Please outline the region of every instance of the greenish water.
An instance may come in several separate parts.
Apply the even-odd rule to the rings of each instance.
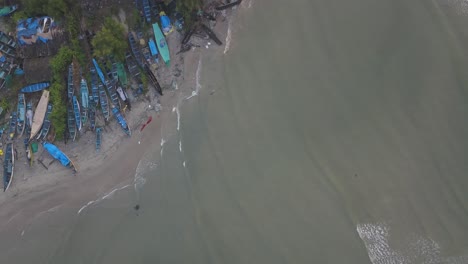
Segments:
[[[443,2],[394,0],[390,1],[361,0],[355,1],[295,0],[287,1],[245,0],[232,20],[232,39],[229,51],[224,55],[208,53],[201,57],[199,73],[200,93],[180,105],[181,120],[180,129],[167,135],[162,156],[158,151],[147,157],[141,166],[152,166],[141,173],[147,180],[139,195],[141,209],[138,217],[133,210],[134,190],[126,189],[88,211],[77,220],[59,219],[75,223],[63,230],[49,223],[49,227],[30,236],[44,237],[43,251],[36,251],[38,263],[414,263],[468,263],[468,137],[466,84],[466,24],[462,2]],[[31,255],[17,256],[18,251],[12,251],[20,263],[30,263]],[[39,230],[45,221],[29,229]]]

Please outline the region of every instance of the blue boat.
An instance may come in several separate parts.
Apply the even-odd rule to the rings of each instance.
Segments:
[[[143,56],[140,51],[139,46],[139,45],[136,41],[132,32],[129,32],[128,34],[128,38],[131,50],[138,65],[143,68],[144,66],[144,60]]]
[[[41,138],[45,140],[47,136],[50,129],[51,123],[49,118],[52,111],[53,107],[51,103],[50,102],[47,106],[47,108],[43,124],[40,132],[37,138],[37,139]]]
[[[33,119],[32,102],[30,101],[28,101],[26,105],[26,134],[28,138],[29,138],[31,131]]]
[[[96,60],[93,58],[92,60],[97,73],[102,83],[103,84],[105,85],[106,84],[105,77],[103,73]]]
[[[105,119],[108,120],[110,116],[109,109],[109,105],[107,95],[102,84],[99,83],[98,88],[99,86],[99,92],[101,108],[103,114]]]
[[[126,122],[124,118],[121,114],[119,110],[118,109],[114,107],[113,109],[112,107],[112,111],[116,119],[121,126],[125,133],[129,136],[131,136],[131,131]]]
[[[25,97],[23,93],[19,93],[18,96],[17,115],[18,113],[17,120],[17,132],[20,138],[23,135],[25,128],[26,111],[25,106]]]
[[[95,68],[91,68],[90,73],[91,71],[91,89],[93,100],[96,107],[99,103],[99,95],[98,82]]]
[[[33,84],[23,87],[20,91],[22,93],[30,93],[34,92],[41,91],[44,89],[48,88],[50,86],[50,82],[43,82],[39,83]]]
[[[147,22],[150,23],[151,23],[151,9],[149,4],[149,0],[142,0],[142,4],[143,12]]]
[[[170,64],[170,55],[168,46],[165,38],[158,24],[159,23],[156,23],[152,25],[157,47],[160,54],[167,66]]]
[[[73,96],[73,102],[72,100],[73,106],[74,115],[75,117],[76,127],[78,131],[81,131],[82,125],[81,119],[80,106],[76,96]]]
[[[92,130],[94,130],[96,125],[95,114],[96,108],[94,100],[92,96],[89,96],[89,108],[88,115],[89,113],[90,126]]]
[[[76,168],[72,161],[56,146],[48,142],[44,141],[42,144],[44,148],[48,151],[51,156],[60,161],[61,164],[66,167],[69,168],[74,169],[72,170],[76,171]]]
[[[96,128],[96,151],[99,152],[101,147],[102,135],[102,128],[98,127],[100,128]]]
[[[9,132],[9,138],[12,139],[14,138],[16,130],[17,124],[17,112],[12,112],[11,117],[10,115]]]
[[[106,87],[111,99],[113,106],[119,109],[120,109],[120,102],[116,91],[116,87],[117,80],[113,80],[111,81],[107,81]]]
[[[68,99],[71,100],[74,94],[73,79],[73,64],[70,64],[68,70],[68,74],[67,91]]]
[[[4,191],[7,191],[10,186],[13,179],[14,173],[14,167],[15,161],[14,148],[13,143],[8,143],[6,147],[5,155],[4,160],[4,170],[3,179]]]
[[[155,43],[153,39],[150,39],[148,43],[149,49],[150,47],[151,56],[153,56],[154,57],[156,62],[158,62],[158,51]]]
[[[82,79],[81,82],[80,88],[81,96],[81,100],[82,110],[81,108],[82,116],[81,114],[82,120],[82,125],[85,125],[87,121],[89,104],[89,94],[88,87],[87,83],[85,79]]]
[[[75,116],[73,111],[73,107],[71,102],[69,102],[67,106],[67,122],[69,134],[69,138],[73,141],[75,140],[76,136],[76,125]]]
[[[13,5],[9,6],[5,6],[1,8],[0,9],[0,17],[8,16],[9,15],[16,11],[18,9],[18,5]]]

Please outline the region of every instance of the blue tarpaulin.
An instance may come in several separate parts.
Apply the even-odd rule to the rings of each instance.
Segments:
[[[5,56],[1,56],[0,58],[0,62],[5,62],[6,60]]]
[[[14,74],[17,75],[23,75],[24,73],[24,71],[22,69],[18,68],[16,68]]]
[[[163,31],[170,31],[171,27],[171,25],[169,17],[165,15],[163,15],[160,17],[161,21],[161,25],[163,29]]]
[[[156,45],[154,41],[152,40],[154,39],[150,39],[148,43],[150,48],[151,54],[153,56],[158,55],[158,53]]]
[[[56,159],[60,161],[62,165],[67,167],[69,166],[71,161],[70,162],[69,158],[54,145],[50,143],[44,141],[43,146],[50,154],[52,156]]]

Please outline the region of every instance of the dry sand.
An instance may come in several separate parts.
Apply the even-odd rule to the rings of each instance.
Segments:
[[[48,171],[36,161],[32,167],[28,167],[22,142],[17,142],[18,148],[18,158],[15,168],[15,176],[9,191],[0,194],[0,233],[12,229],[20,232],[29,224],[30,220],[42,213],[58,206],[68,208],[75,208],[77,212],[90,201],[97,200],[111,191],[128,185],[133,186],[136,169],[143,156],[150,151],[159,151],[161,144],[162,134],[167,137],[174,133],[177,126],[177,115],[172,111],[185,97],[190,96],[195,88],[195,76],[199,58],[203,52],[213,52],[205,49],[208,39],[200,39],[194,38],[193,42],[202,46],[185,53],[175,56],[180,48],[179,44],[182,37],[178,32],[173,32],[168,39],[172,59],[170,67],[163,67],[157,70],[157,76],[165,95],[159,98],[156,94],[154,88],[150,87],[143,100],[141,97],[132,103],[132,110],[124,114],[133,132],[132,137],[127,137],[113,118],[103,131],[103,137],[101,152],[97,153],[95,149],[95,133],[91,131],[82,132],[79,139],[66,145],[62,142],[56,143],[75,163],[78,168],[76,175],[56,161],[49,165],[53,158],[41,147],[36,154],[35,159],[41,158],[48,167]],[[227,24],[224,16],[219,16],[219,22],[214,29],[219,38],[224,40]],[[153,116],[153,120],[140,135],[139,129],[149,116]],[[211,46],[217,53],[222,54],[224,46]]]

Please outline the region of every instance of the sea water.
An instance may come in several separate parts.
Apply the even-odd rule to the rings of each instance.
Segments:
[[[32,238],[1,251],[14,257],[9,263],[28,263],[32,258],[38,263],[371,263],[468,263],[468,165],[467,84],[467,21],[464,1],[386,1],[364,0],[350,1],[310,0],[245,0],[230,19],[226,46],[217,53],[204,53],[200,58],[191,93],[186,94],[174,108],[173,117],[178,126],[163,132],[162,150],[149,153],[139,165],[133,186],[115,192],[76,215],[62,219],[48,218],[30,227],[23,236],[32,236],[43,251],[21,251]],[[53,230],[55,221],[70,221],[65,230]],[[137,212],[132,208],[137,202],[141,207]],[[41,231],[47,225],[47,234]]]

